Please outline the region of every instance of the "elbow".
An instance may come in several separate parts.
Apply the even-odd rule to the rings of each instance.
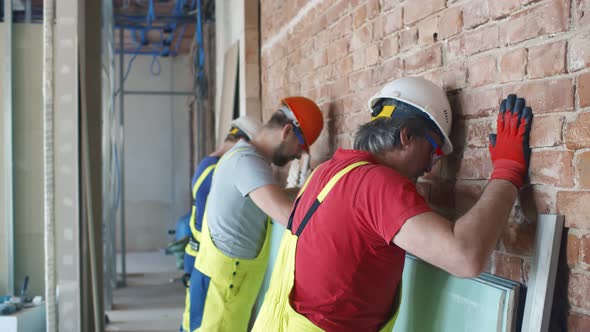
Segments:
[[[473,278],[477,277],[484,271],[487,261],[479,258],[474,255],[464,255],[454,271],[450,271],[453,275],[459,278]]]

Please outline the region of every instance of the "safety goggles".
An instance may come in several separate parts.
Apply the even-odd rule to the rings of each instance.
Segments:
[[[433,137],[427,133],[426,132],[425,137],[429,143],[430,143],[433,148],[432,158],[431,162],[431,166],[434,166],[443,156],[444,158],[444,154],[441,147],[436,142]]]
[[[308,151],[308,148],[303,137],[302,133],[301,128],[294,123],[293,124],[293,130],[300,144],[301,149],[304,151]]]
[[[287,116],[287,118],[291,121],[293,126],[294,132],[299,142],[300,146],[302,150],[307,152],[308,151],[308,147],[305,141],[302,130],[295,116],[292,112],[287,106],[284,106],[279,109]]]

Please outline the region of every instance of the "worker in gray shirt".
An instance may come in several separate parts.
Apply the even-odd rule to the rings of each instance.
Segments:
[[[250,142],[240,141],[221,158],[214,175],[203,219],[201,250],[195,262],[195,270],[191,279],[191,296],[194,300],[190,309],[190,331],[247,331],[251,311],[262,283],[268,262],[271,219],[286,225],[292,206],[293,201],[273,179],[271,164],[283,166],[293,159],[298,159],[318,137],[323,127],[323,118],[319,107],[312,101],[302,96],[283,98],[281,107]]]

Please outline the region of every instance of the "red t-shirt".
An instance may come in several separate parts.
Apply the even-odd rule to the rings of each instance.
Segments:
[[[291,304],[295,310],[326,331],[376,331],[390,319],[393,313],[393,303],[397,286],[401,279],[406,251],[392,243],[392,239],[407,219],[431,210],[412,182],[395,171],[382,165],[371,164],[356,168],[340,179],[318,208],[299,238],[296,251],[295,266],[295,282],[291,297]],[[360,151],[339,149],[330,160],[319,166],[300,201],[294,217],[293,232],[295,231],[322,188],[339,171],[352,163],[365,160],[374,162],[370,154]]]

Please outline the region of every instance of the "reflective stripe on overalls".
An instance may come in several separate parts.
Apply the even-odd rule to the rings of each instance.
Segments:
[[[197,195],[198,190],[207,177],[215,170],[217,164],[212,164],[205,169],[198,178],[194,185],[192,189],[193,204],[189,224],[191,232],[191,237],[185,249],[185,253],[195,257],[199,250],[200,241],[201,235],[201,228],[196,223],[196,209],[195,202]]]
[[[211,176],[217,164],[212,164],[206,168],[199,176],[192,189],[193,204],[189,224],[191,232],[191,236],[189,238],[189,242],[185,248],[185,254],[184,258],[185,262],[185,273],[189,275],[191,274],[194,267],[194,262],[199,249],[201,238],[201,229],[202,225],[200,226],[196,224],[196,209],[195,202],[197,195],[197,193],[205,179],[211,174]],[[185,309],[182,318],[182,330],[180,331],[186,332],[190,331],[190,306],[191,302],[190,297],[190,282],[188,282],[186,286]]]
[[[257,332],[319,332],[323,330],[315,325],[304,316],[296,312],[290,305],[289,297],[294,284],[295,256],[298,239],[312,216],[330,191],[340,178],[355,168],[370,163],[362,161],[347,166],[332,177],[321,191],[294,234],[292,230],[293,217],[301,196],[313,174],[310,175],[299,193],[289,220],[288,226],[284,233],[274,267],[269,288],[265,296],[263,304],[252,331]],[[392,331],[399,308],[401,288],[398,287],[395,303],[395,311],[392,317],[379,331],[385,332]]]
[[[253,307],[262,283],[268,262],[270,246],[271,223],[268,217],[266,221],[267,227],[264,243],[257,257],[253,259],[244,259],[228,257],[215,246],[211,239],[208,227],[206,210],[205,210],[202,227],[201,248],[195,262],[195,268],[191,277],[191,296],[190,331],[221,331],[234,332],[247,331]],[[222,158],[221,162],[242,149],[236,149],[229,155]]]

